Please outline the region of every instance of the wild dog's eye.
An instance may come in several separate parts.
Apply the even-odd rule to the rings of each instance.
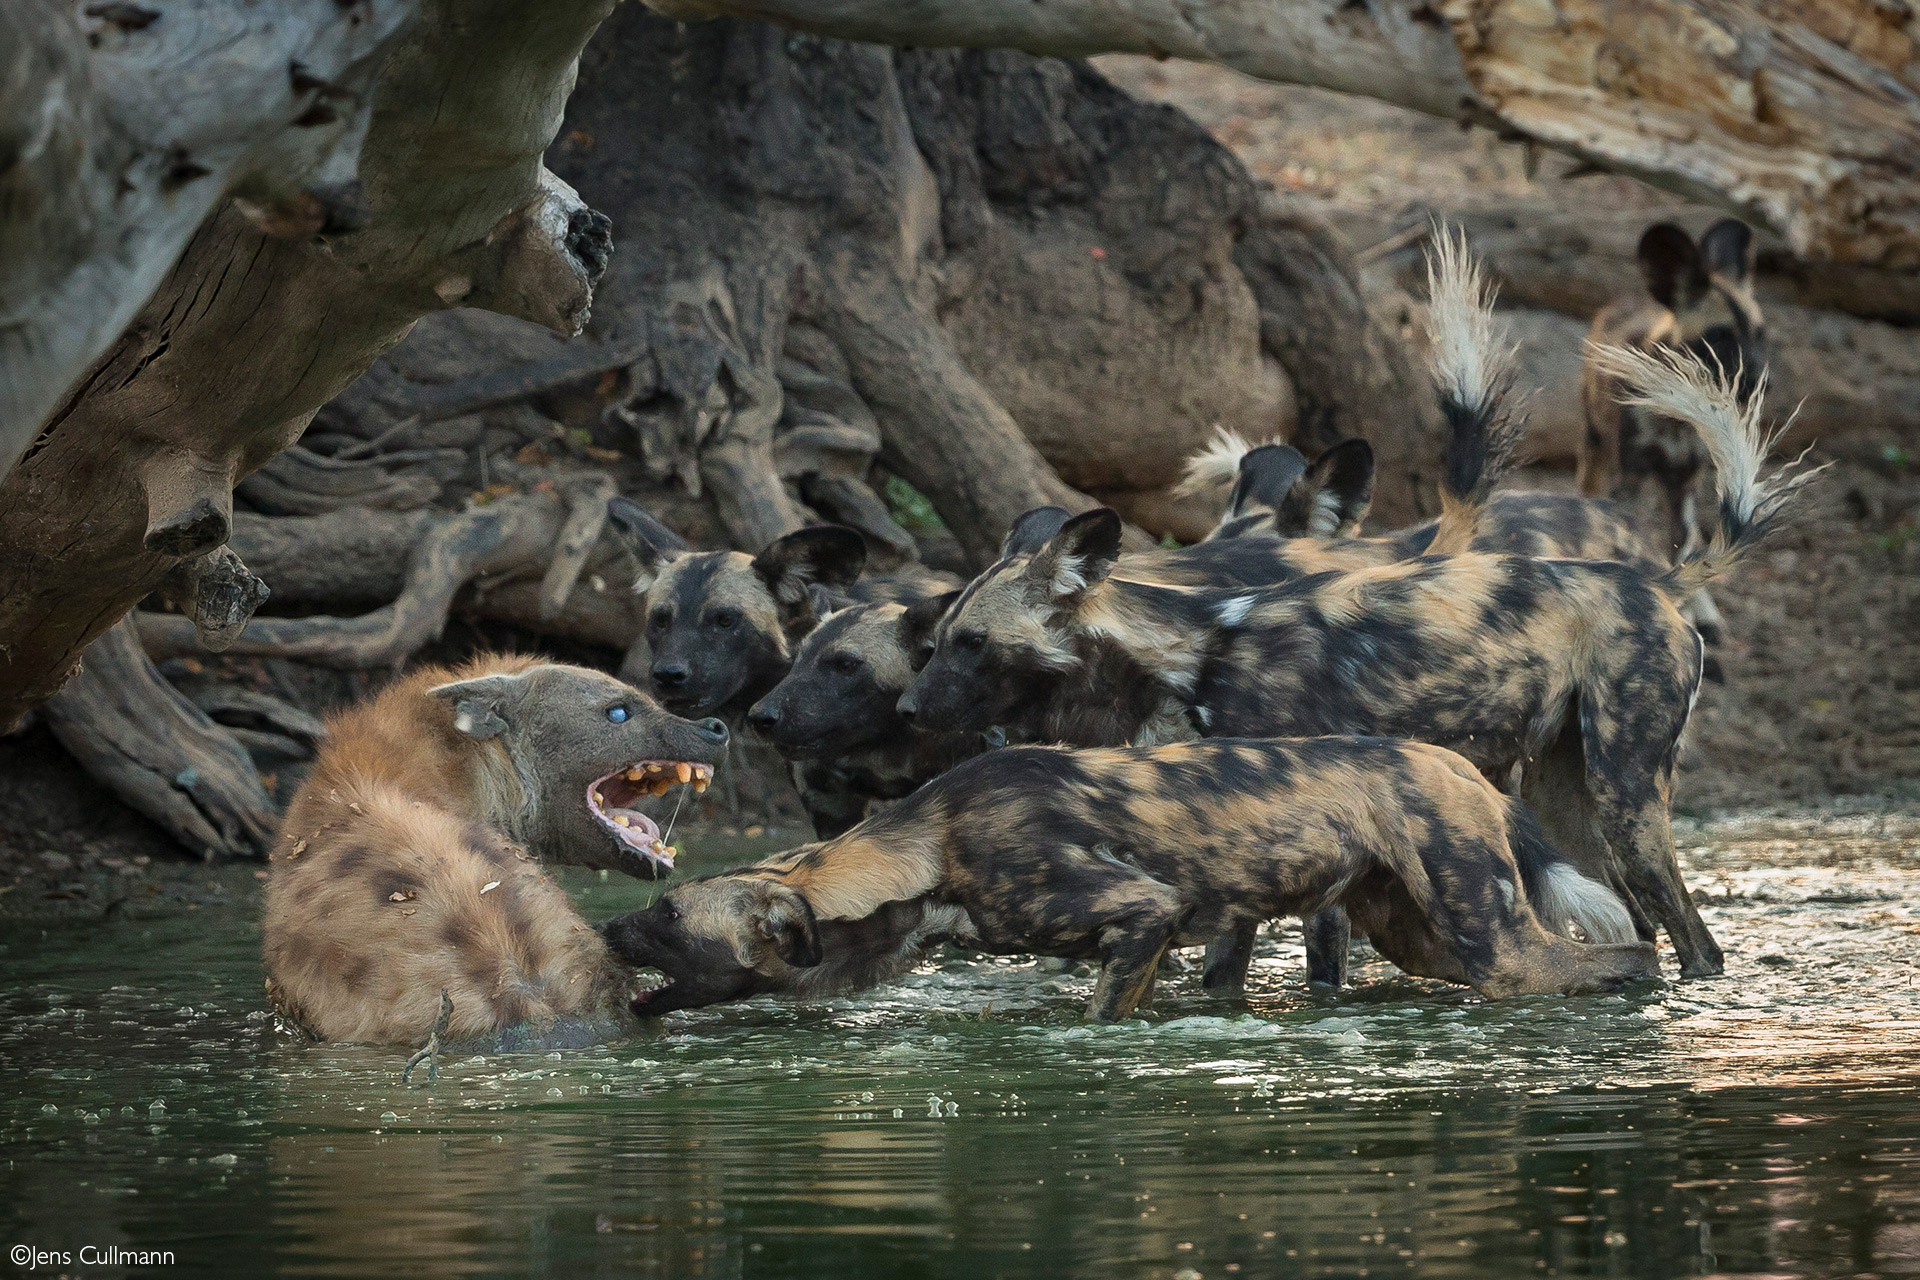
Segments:
[[[852,674],[858,672],[865,664],[863,659],[856,654],[846,653],[841,653],[833,656],[830,660],[830,664],[835,671],[845,674]]]
[[[716,609],[710,616],[709,620],[714,627],[721,629],[730,629],[739,621],[740,615],[737,609],[730,608]]]
[[[629,709],[623,705],[616,705],[607,709],[606,716],[611,723],[619,724],[626,722],[629,717]]]
[[[956,647],[970,651],[977,651],[983,648],[986,643],[985,633],[977,632],[956,633],[953,638]]]
[[[662,630],[671,625],[673,615],[671,609],[664,606],[655,609],[650,613],[649,622],[650,629]]]
[[[680,920],[681,914],[677,908],[671,901],[663,902],[664,915],[667,922],[676,922]]]

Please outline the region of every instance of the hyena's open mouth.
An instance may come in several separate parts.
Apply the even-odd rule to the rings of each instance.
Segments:
[[[673,761],[642,761],[597,780],[588,788],[587,799],[592,814],[626,847],[646,857],[666,871],[673,868],[673,853],[664,842],[656,821],[632,807],[644,798],[664,795],[676,785],[690,783],[696,793],[704,792],[712,779],[712,765]]]

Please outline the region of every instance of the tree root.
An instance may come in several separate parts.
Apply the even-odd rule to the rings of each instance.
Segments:
[[[123,620],[88,648],[81,671],[43,709],[50,730],[88,774],[114,794],[170,832],[180,843],[207,856],[265,856],[276,820],[275,808],[247,751],[235,737],[161,677],[143,651],[131,620]]]

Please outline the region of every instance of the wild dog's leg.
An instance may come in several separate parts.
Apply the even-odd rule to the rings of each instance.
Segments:
[[[1577,714],[1570,712],[1561,730],[1550,745],[1524,765],[1520,796],[1537,815],[1549,840],[1583,874],[1613,887],[1625,900],[1639,937],[1652,942],[1656,937],[1655,925],[1622,878],[1620,864],[1609,847],[1586,782],[1586,763]]]
[[[1104,963],[1087,1008],[1086,1019],[1110,1024],[1128,1017],[1150,996],[1160,958],[1169,948],[1180,914],[1176,904],[1161,901],[1148,903],[1102,930],[1101,947]]]
[[[1244,988],[1258,929],[1258,923],[1247,923],[1234,931],[1216,936],[1208,945],[1201,984],[1207,990],[1238,990]]]
[[[1670,816],[1670,777],[1658,762],[1669,758],[1680,726],[1660,722],[1652,713],[1666,696],[1649,692],[1646,706],[1626,709],[1623,716],[1590,695],[1583,695],[1581,720],[1587,765],[1586,782],[1603,832],[1642,906],[1668,931],[1685,977],[1713,977],[1725,971],[1723,953],[1699,914],[1684,883],[1673,846]],[[1684,696],[1675,691],[1670,697],[1678,702]]]
[[[1310,985],[1339,989],[1345,985],[1348,967],[1351,936],[1351,925],[1347,912],[1337,905],[1315,914],[1304,922],[1308,979]]]

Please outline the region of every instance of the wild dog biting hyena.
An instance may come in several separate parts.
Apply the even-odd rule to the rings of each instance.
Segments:
[[[1597,313],[1589,334],[1590,348],[1682,349],[1737,380],[1742,396],[1755,395],[1766,361],[1764,316],[1754,291],[1755,246],[1751,229],[1736,219],[1723,219],[1705,231],[1697,246],[1685,230],[1671,223],[1654,224],[1643,235],[1636,252],[1648,296],[1615,302]],[[1616,369],[1590,355],[1582,370],[1582,399],[1586,422],[1579,451],[1577,482],[1580,493],[1628,502],[1651,480],[1665,499],[1667,555],[1683,558],[1694,553],[1703,540],[1696,502],[1697,480],[1709,457],[1697,434],[1685,424],[1633,403]],[[1717,641],[1723,623],[1709,595],[1703,592],[1691,603],[1695,621],[1710,642]]]
[[[736,721],[787,674],[799,643],[837,603],[910,600],[958,587],[952,578],[916,565],[892,575],[865,576],[867,549],[858,532],[841,526],[808,527],[774,540],[756,556],[734,551],[697,552],[630,499],[617,497],[609,501],[609,515],[626,536],[641,569],[632,587],[643,597],[651,688],[666,707],[682,715],[716,715]],[[869,795],[858,789],[856,780],[867,776],[867,762],[815,758],[795,771],[795,781],[819,835],[836,834],[863,817]]]
[[[457,1040],[563,1019],[624,1021],[633,977],[577,914],[566,894],[541,871],[542,862],[611,869],[650,879],[673,865],[656,823],[635,806],[684,782],[703,790],[728,736],[720,721],[689,722],[660,710],[647,696],[603,673],[521,656],[489,656],[458,667],[419,670],[367,702],[335,716],[315,764],[289,807],[273,851],[263,930],[269,992],[282,1014],[324,1040],[384,1043],[419,1042],[434,1027],[443,989],[454,1002],[448,1035]]]
[[[599,926],[616,956],[660,971],[667,981],[635,997],[635,1013],[658,1014],[771,992],[814,995],[870,984],[900,970],[927,941],[946,935],[988,951],[1098,960],[1103,966],[1086,1012],[1102,1022],[1126,1018],[1148,999],[1164,951],[1268,919],[1344,905],[1386,957],[1409,972],[1470,985],[1487,996],[1605,991],[1658,973],[1653,946],[1633,940],[1628,911],[1610,889],[1581,875],[1549,845],[1526,807],[1501,795],[1465,760],[1440,748],[1382,739],[1326,738],[1302,740],[1212,740],[1148,749],[1009,748],[967,761],[835,841],[804,847],[751,867],[675,886],[651,907]],[[1594,942],[1572,941],[1575,924]]]
[[[1721,973],[1722,953],[1688,895],[1673,849],[1669,813],[1675,755],[1699,685],[1703,644],[1674,603],[1731,568],[1776,526],[1811,472],[1760,473],[1771,440],[1758,423],[1759,402],[1686,353],[1613,349],[1600,357],[1636,387],[1640,402],[1695,425],[1713,454],[1721,495],[1721,528],[1702,552],[1657,575],[1627,564],[1471,554],[1435,556],[1253,589],[1195,589],[1129,580],[1114,573],[1121,525],[1111,510],[1075,516],[1038,552],[1001,561],[970,585],[936,628],[934,650],[901,705],[923,729],[964,732],[1029,714],[1028,707],[1108,707],[1105,731],[1124,741],[1155,741],[1186,717],[1191,730],[1226,736],[1381,734],[1448,746],[1496,778],[1521,769],[1521,785],[1559,844],[1587,874],[1624,888],[1668,931],[1687,977]]]

